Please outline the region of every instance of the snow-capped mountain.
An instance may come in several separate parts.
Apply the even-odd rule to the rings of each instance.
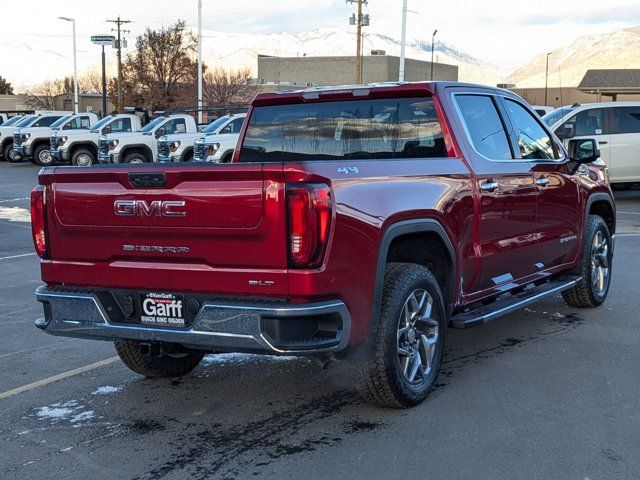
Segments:
[[[227,68],[250,67],[257,74],[257,54],[284,56],[310,56],[355,55],[355,34],[336,29],[323,28],[304,32],[284,32],[271,34],[225,33],[217,31],[203,31],[203,58],[209,66],[223,66]],[[459,80],[494,85],[501,75],[497,67],[481,61],[443,42],[436,42],[435,51],[435,59],[440,62],[459,66]],[[400,41],[388,36],[376,34],[365,34],[364,49],[366,55],[373,49],[384,50],[390,55],[400,55]],[[431,57],[431,44],[427,41],[415,39],[407,42],[406,57],[429,61]]]
[[[565,46],[552,51],[549,57],[549,85],[554,87],[562,85],[566,87],[577,86],[588,69],[640,68],[640,27],[620,30],[608,34],[584,36]],[[535,57],[530,61],[513,72],[506,79],[506,83],[514,83],[519,87],[544,87],[546,52]]]

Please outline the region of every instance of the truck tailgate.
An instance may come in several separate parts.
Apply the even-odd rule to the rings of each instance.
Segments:
[[[147,166],[98,168],[87,170],[68,168],[44,170],[39,182],[47,186],[48,243],[51,260],[43,262],[44,280],[73,285],[98,285],[111,287],[184,291],[204,291],[223,294],[251,292],[278,295],[286,294],[286,220],[283,173],[280,165],[239,164],[227,165],[191,165],[181,166]]]

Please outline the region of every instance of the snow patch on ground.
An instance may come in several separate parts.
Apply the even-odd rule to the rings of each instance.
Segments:
[[[207,365],[216,364],[220,365],[236,363],[246,363],[263,361],[274,362],[286,362],[294,360],[300,357],[288,356],[275,356],[254,354],[238,353],[226,353],[222,354],[206,355],[201,362],[202,365]]]
[[[93,410],[87,410],[84,406],[79,404],[77,400],[70,400],[70,401],[51,404],[46,406],[38,407],[35,412],[35,416],[40,420],[46,420],[55,423],[67,421],[75,425],[73,427],[80,427],[84,423],[94,419],[96,415]]]
[[[13,222],[31,222],[30,214],[29,210],[19,207],[6,207],[0,206],[0,220],[7,220]]]
[[[92,392],[92,395],[106,395],[120,392],[122,390],[122,386],[103,386]]]

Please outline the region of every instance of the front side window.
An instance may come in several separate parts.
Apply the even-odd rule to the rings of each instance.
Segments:
[[[108,125],[111,133],[130,132],[132,131],[131,122],[131,118],[119,118],[115,120]]]
[[[513,156],[505,129],[492,98],[485,95],[459,95],[455,97],[475,151],[490,159],[499,160],[512,160]]]
[[[519,149],[523,159],[532,160],[551,159],[558,158],[555,151],[553,142],[551,138],[530,112],[525,107],[514,101],[506,99],[505,104],[516,132]]]
[[[356,100],[256,107],[249,121],[241,152],[240,162],[255,162],[360,159],[389,159],[447,157],[441,126],[431,98],[400,98],[394,99]]]
[[[612,109],[613,116],[612,117],[611,134],[640,133],[640,107],[616,107]]]
[[[605,111],[602,109],[589,109],[587,110],[582,110],[568,120],[560,129],[564,128],[568,131],[572,131],[574,136],[588,136],[604,134],[604,123]]]
[[[85,116],[80,116],[74,118],[66,123],[62,128],[64,130],[79,129],[87,129],[90,125],[90,121],[89,117]]]
[[[181,118],[179,119],[175,119],[168,122],[163,126],[165,135],[177,134],[186,133],[186,123],[185,119]]]
[[[219,132],[222,134],[228,134],[239,133],[244,121],[244,118],[239,118],[232,121],[227,125]]]

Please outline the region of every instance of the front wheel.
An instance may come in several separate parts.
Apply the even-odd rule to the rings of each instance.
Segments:
[[[396,408],[405,408],[417,405],[425,399],[436,380],[443,357],[446,325],[446,313],[443,297],[436,279],[428,269],[420,265],[403,263],[392,263],[387,265],[385,272],[381,309],[373,346],[368,358],[356,365],[356,380],[365,399],[381,406]]]
[[[22,159],[20,155],[13,150],[13,145],[14,144],[10,143],[5,147],[4,152],[4,159],[9,162],[12,163],[17,163],[21,161]]]
[[[114,342],[117,353],[125,365],[134,372],[149,378],[176,377],[184,375],[196,368],[206,353],[193,350],[189,351],[172,351],[169,345],[158,342],[146,344],[133,340],[122,340]]]
[[[585,230],[583,251],[580,263],[580,273],[582,280],[579,284],[562,293],[563,298],[569,306],[581,308],[590,308],[599,306],[605,301],[608,295],[610,285],[612,260],[613,255],[610,232],[606,223],[600,216],[590,215]]]
[[[42,145],[35,148],[33,156],[33,161],[36,165],[43,166],[48,166],[54,163],[53,157],[51,156],[50,147],[47,145]]]
[[[132,153],[134,154],[127,155],[125,159],[124,158],[124,163],[137,164],[145,163],[148,161],[147,160],[144,155],[137,153]]]
[[[95,156],[90,150],[86,149],[78,149],[73,155],[71,161],[72,165],[83,167],[87,167],[92,166],[95,162]]]

